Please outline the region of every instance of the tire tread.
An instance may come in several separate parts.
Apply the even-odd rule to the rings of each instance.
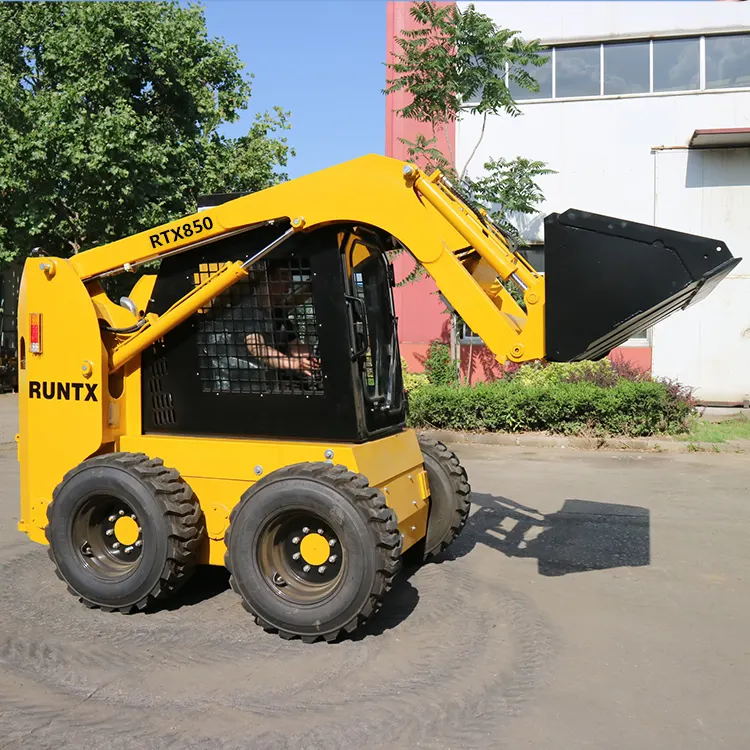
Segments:
[[[426,554],[428,559],[436,557],[446,550],[458,537],[463,530],[468,519],[471,507],[471,489],[466,470],[461,464],[456,454],[441,441],[421,435],[418,438],[422,453],[428,453],[440,463],[447,472],[457,501],[451,525],[447,532],[436,548]]]
[[[53,498],[47,507],[48,524],[45,531],[46,537],[50,541],[50,528],[54,517],[55,501],[65,483],[79,472],[98,467],[114,467],[122,469],[133,475],[149,487],[168,524],[169,550],[166,561],[158,580],[149,592],[136,602],[130,605],[116,607],[99,605],[86,599],[68,585],[68,590],[89,608],[127,614],[148,609],[155,601],[162,601],[177,592],[191,576],[194,571],[198,552],[206,533],[205,522],[201,508],[191,489],[175,469],[166,467],[161,458],[151,458],[144,453],[119,452],[99,455],[86,460],[67,473],[53,492]],[[55,572],[60,579],[64,580],[56,560],[54,551],[51,545],[47,548],[49,556],[55,566]]]
[[[254,616],[255,623],[268,632],[274,633],[287,640],[299,637],[304,643],[312,643],[321,639],[333,643],[345,634],[350,634],[361,627],[381,609],[384,598],[392,588],[394,578],[401,570],[401,555],[402,541],[395,512],[387,506],[384,494],[379,489],[370,487],[367,477],[350,471],[346,466],[322,463],[294,464],[275,471],[264,480],[254,485],[253,489],[263,483],[302,478],[310,479],[332,487],[340,492],[357,508],[373,532],[375,548],[378,554],[378,563],[373,584],[362,608],[347,623],[331,632],[322,631],[318,634],[298,636],[278,628],[267,622],[253,609],[252,604],[243,599],[243,607]],[[237,515],[246,502],[252,502],[252,496],[246,495],[234,508],[230,514],[229,526],[225,534],[226,547],[225,564],[230,574],[230,584],[235,593],[240,593],[231,571],[230,556],[232,525]]]

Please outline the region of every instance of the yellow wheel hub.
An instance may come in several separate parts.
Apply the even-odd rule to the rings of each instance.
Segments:
[[[123,545],[130,546],[134,544],[139,538],[139,528],[137,522],[132,518],[128,516],[122,516],[115,521],[114,530],[114,535],[118,542]]]
[[[319,534],[315,533],[309,533],[301,540],[300,547],[301,555],[305,562],[311,565],[318,566],[323,565],[328,559],[330,552],[330,548],[327,539]]]

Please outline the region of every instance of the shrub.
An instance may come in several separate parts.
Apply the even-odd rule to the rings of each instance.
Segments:
[[[662,433],[687,433],[693,408],[689,398],[660,382],[619,380],[616,385],[604,387],[588,381],[527,384],[521,377],[466,387],[457,387],[425,385],[411,395],[409,421],[412,426],[469,431],[513,432],[540,431],[571,435],[585,433],[599,435],[647,436]]]
[[[517,382],[531,386],[542,386],[566,383],[589,382],[602,387],[610,387],[616,385],[620,378],[607,359],[598,361],[588,361],[568,363],[535,363],[523,365],[510,377]]]
[[[426,374],[422,373],[414,373],[410,372],[405,359],[401,356],[402,375],[404,387],[405,390],[410,393],[418,388],[428,384],[428,379]]]
[[[427,378],[430,385],[437,386],[448,386],[458,384],[459,380],[458,364],[451,358],[449,346],[438,341],[433,341],[430,345],[424,367]]]

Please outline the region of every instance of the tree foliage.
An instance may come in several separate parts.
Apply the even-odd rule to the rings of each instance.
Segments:
[[[463,11],[455,5],[437,7],[432,1],[415,2],[409,10],[417,28],[401,31],[396,40],[399,49],[387,66],[392,74],[383,93],[406,92],[410,100],[396,112],[403,117],[429,126],[429,133],[419,133],[413,141],[401,138],[409,157],[429,172],[438,169],[450,179],[475,206],[483,208],[515,244],[524,244],[512,221],[513,214],[533,213],[544,197],[535,179],[554,172],[542,162],[519,156],[513,159],[490,158],[483,163],[483,170],[479,177],[472,177],[468,169],[484,138],[488,116],[495,115],[519,116],[521,112],[512,95],[510,84],[529,91],[539,91],[539,86],[532,73],[548,59],[539,40],[525,41],[518,31],[501,28],[489,17],[477,11],[472,3]],[[449,126],[467,115],[481,116],[480,133],[463,165],[459,165],[447,137],[448,155],[439,148],[439,137]],[[458,332],[461,322],[456,312],[451,310],[451,340],[454,359],[458,356]],[[401,285],[412,283],[427,274],[419,263],[400,281]],[[524,307],[523,292],[510,283],[508,292]]]
[[[396,39],[399,50],[387,65],[394,75],[387,80],[386,94],[406,91],[411,100],[397,112],[403,117],[428,125],[432,133],[417,135],[414,141],[400,139],[406,146],[409,157],[419,163],[429,172],[438,169],[488,211],[489,215],[519,242],[519,236],[508,217],[514,213],[533,213],[544,196],[535,179],[554,172],[542,162],[519,156],[513,159],[491,158],[483,163],[481,176],[472,179],[467,170],[484,137],[488,115],[504,114],[515,117],[522,113],[510,91],[509,82],[529,91],[538,91],[539,87],[532,74],[533,68],[543,65],[547,59],[539,40],[525,41],[518,31],[501,28],[493,20],[470,5],[463,12],[455,5],[439,7],[427,1],[413,4],[409,12],[418,25],[416,29],[402,30]],[[460,168],[453,153],[445,154],[438,145],[440,131],[466,114],[482,116],[480,134],[466,161]]]
[[[195,209],[196,197],[203,192],[259,190],[286,178],[281,170],[293,152],[280,132],[288,129],[288,113],[278,108],[258,115],[247,135],[231,139],[220,134],[220,125],[238,120],[238,113],[249,105],[252,76],[245,73],[235,48],[208,36],[202,9],[173,2],[104,3],[36,2],[0,4],[0,264],[26,254],[35,245],[50,253],[67,255],[150,227]]]
[[[482,140],[487,116],[504,113],[514,117],[521,114],[505,79],[529,91],[538,91],[538,85],[529,68],[543,65],[547,59],[539,40],[525,41],[518,31],[501,28],[492,19],[476,10],[472,3],[463,12],[455,5],[440,7],[426,1],[414,3],[410,10],[411,17],[420,25],[416,29],[402,30],[396,40],[400,49],[386,66],[396,75],[387,80],[386,94],[407,91],[411,100],[398,111],[404,118],[431,125],[433,136],[466,113],[482,115]],[[421,141],[404,143],[420,152],[436,147],[437,139],[423,137]],[[450,154],[449,163],[461,180],[466,176],[469,163],[476,152],[476,146],[462,168],[458,170],[454,155]]]

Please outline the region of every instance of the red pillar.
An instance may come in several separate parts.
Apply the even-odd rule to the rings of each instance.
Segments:
[[[437,294],[436,286],[431,279],[427,278],[395,289],[395,302],[399,323],[399,332],[401,351],[412,371],[421,371],[427,349],[433,340],[449,341],[449,318]],[[402,118],[395,112],[408,104],[410,97],[404,91],[386,95],[386,155],[398,159],[408,160],[407,147],[398,139],[403,138],[413,142],[420,132],[429,138],[434,136],[430,126]],[[387,2],[387,25],[386,60],[393,62],[393,52],[400,50],[395,40],[401,30],[417,28],[409,12],[412,4],[408,2]],[[414,269],[414,261],[408,256],[402,255],[395,262],[396,277],[399,281]],[[447,144],[449,138],[451,147],[455,150],[455,125],[450,125],[441,133],[439,142],[445,153],[450,153]],[[453,2],[437,2],[437,6],[450,6]],[[388,68],[385,73],[389,78],[393,75]]]

